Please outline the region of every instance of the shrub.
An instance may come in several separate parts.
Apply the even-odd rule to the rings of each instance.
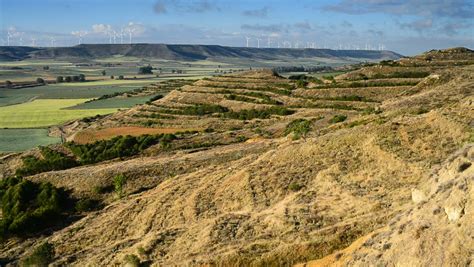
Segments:
[[[118,78],[118,80],[123,80],[124,79],[124,75],[119,75]]]
[[[84,74],[79,74],[78,78],[79,76],[78,81],[82,82],[86,81],[86,78]]]
[[[297,183],[291,183],[288,187],[288,189],[295,192],[300,190],[304,187],[303,186]]]
[[[132,254],[128,254],[124,256],[124,263],[128,266],[134,267],[138,267],[142,265],[141,264],[140,260],[137,255]]]
[[[40,147],[41,152],[43,159],[36,158],[35,156],[27,156],[22,158],[23,162],[23,166],[16,170],[16,174],[21,176],[30,175],[53,170],[61,170],[70,168],[79,165],[74,159],[69,157],[64,154],[51,149],[47,147]]]
[[[146,66],[143,66],[139,68],[138,73],[139,74],[153,74],[153,67],[150,65]]]
[[[293,114],[295,112],[294,110],[290,110],[286,108],[277,106],[275,106],[265,109],[258,110],[254,109],[246,110],[241,110],[236,112],[232,111],[224,113],[223,116],[227,118],[245,120],[250,120],[255,118],[264,119],[270,118],[271,115],[279,115],[284,116]]]
[[[59,83],[65,82],[64,81],[64,77],[63,76],[59,76],[56,78],[56,82]]]
[[[158,142],[168,143],[177,138],[176,136],[171,134],[161,134],[159,135],[143,135],[135,137],[133,136],[118,136],[108,140],[100,140],[90,144],[78,144],[71,142],[66,143],[66,146],[80,159],[80,163],[85,164],[100,162],[106,160],[130,156],[137,154],[142,151],[151,146],[160,143]]]
[[[41,267],[43,266],[47,266],[53,261],[54,255],[54,248],[50,243],[46,242],[38,246],[33,252],[33,253],[22,261],[22,266],[37,266]]]
[[[297,75],[293,75],[289,76],[289,78],[287,79],[294,80],[304,80],[308,78],[305,74],[299,74]]]
[[[155,101],[160,99],[163,98],[163,95],[156,95],[152,97],[146,102],[146,104],[150,104]]]
[[[75,204],[75,210],[78,212],[83,212],[97,210],[100,206],[101,208],[101,203],[99,200],[93,199],[79,199]]]
[[[44,84],[45,82],[43,78],[38,78],[37,77],[36,82],[40,84]]]
[[[6,80],[5,83],[6,88],[10,88],[14,85],[13,84],[10,80]]]
[[[307,87],[305,86],[309,83],[307,81],[303,80],[298,80],[296,81],[296,85],[298,88],[302,88]]]
[[[239,142],[244,142],[248,140],[248,138],[246,136],[240,135],[236,137],[236,141]]]
[[[65,82],[72,82],[72,77],[70,76],[66,76],[65,78]]]
[[[343,101],[356,101],[369,102],[373,102],[375,101],[366,98],[362,96],[352,95],[342,95],[344,96],[329,97],[324,99],[328,100]]]
[[[123,193],[123,186],[125,185],[127,178],[125,175],[121,174],[114,176],[114,188],[116,193],[118,197],[122,197]]]
[[[347,116],[345,115],[335,115],[331,120],[330,118],[330,122],[333,123],[337,123],[345,121],[347,118]]]
[[[2,213],[2,218],[0,221],[0,237],[5,238],[11,235],[28,235],[51,226],[56,223],[61,219],[69,201],[68,196],[65,191],[61,190],[46,182],[36,183],[24,179],[20,177],[10,177],[0,181],[0,194]]]
[[[286,135],[290,134],[292,131],[294,134],[293,139],[298,139],[302,136],[305,137],[307,133],[311,130],[311,122],[305,119],[296,119],[288,124],[286,127],[285,134]]]
[[[218,113],[224,113],[230,111],[227,108],[219,105],[209,104],[198,104],[191,106],[187,106],[181,109],[165,109],[160,111],[163,113],[171,114],[184,115],[196,115],[201,116],[209,114]]]

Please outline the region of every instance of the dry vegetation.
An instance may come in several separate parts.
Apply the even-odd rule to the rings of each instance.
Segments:
[[[145,263],[156,265],[280,266],[308,262],[316,266],[333,265],[393,265],[406,266],[465,265],[472,261],[473,181],[473,153],[468,144],[473,142],[474,66],[467,64],[474,61],[474,52],[457,49],[445,51],[433,51],[421,56],[367,67],[323,82],[331,87],[309,83],[296,90],[297,83],[277,76],[270,71],[253,71],[204,79],[176,89],[162,99],[111,115],[65,125],[61,130],[68,140],[82,141],[87,133],[88,139],[108,138],[120,128],[120,134],[175,132],[176,137],[166,144],[154,144],[139,150],[138,154],[73,168],[41,173],[26,178],[32,181],[46,181],[69,190],[74,197],[100,200],[105,207],[84,216],[67,227],[39,237],[8,240],[0,250],[0,257],[15,263],[33,253],[33,248],[47,242],[55,249],[52,259],[56,265],[109,265]],[[2,175],[9,176],[21,163],[20,157],[2,159]],[[402,78],[409,72],[429,72],[425,78]],[[74,157],[67,147],[57,146],[57,150]],[[118,175],[122,175],[119,199],[116,191]],[[347,87],[355,82],[370,84],[365,87]]]

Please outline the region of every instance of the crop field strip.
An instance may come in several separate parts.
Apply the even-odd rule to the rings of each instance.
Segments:
[[[101,109],[69,110],[64,108],[70,107],[84,102],[88,99],[37,99],[33,101],[21,104],[8,106],[0,108],[0,128],[30,128],[50,126],[59,124],[67,121],[84,117],[94,116],[98,114],[109,114],[115,112],[117,108]]]

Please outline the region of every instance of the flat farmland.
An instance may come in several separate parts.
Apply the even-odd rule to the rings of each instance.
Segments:
[[[0,129],[0,152],[18,152],[30,149],[40,145],[46,145],[58,143],[62,140],[58,137],[54,137],[48,136],[48,129],[42,128],[44,129]]]
[[[129,108],[134,106],[138,104],[142,104],[148,101],[152,96],[141,96],[139,97],[128,97],[120,98],[116,97],[112,98],[97,100],[87,102],[78,104],[78,105],[67,108],[68,109],[78,110],[85,109],[90,109],[113,108]]]
[[[102,114],[108,114],[116,111],[116,108],[89,109],[79,110],[65,109],[65,108],[77,105],[88,100],[89,99],[36,99],[36,100],[22,104],[0,107],[0,128],[30,128],[51,126],[66,122],[70,120]]]

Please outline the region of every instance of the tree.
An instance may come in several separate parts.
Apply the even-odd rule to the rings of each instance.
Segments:
[[[114,79],[115,78],[112,74],[110,77],[110,79]]]
[[[79,82],[80,81],[80,77],[76,75],[75,74],[72,78],[72,81],[75,82]]]
[[[124,76],[123,75],[119,75],[118,78],[119,80],[123,80],[124,78]]]
[[[64,77],[63,76],[59,76],[56,78],[56,82],[59,83],[65,82],[64,81]]]
[[[72,81],[72,77],[70,76],[66,76],[65,79],[66,82],[71,82]]]
[[[51,68],[48,66],[43,66],[43,70],[49,70]]]
[[[143,66],[139,68],[138,74],[153,74],[153,67],[150,65],[146,66]]]
[[[79,74],[79,81],[81,82],[85,82],[86,80],[86,78],[84,74]]]
[[[44,84],[45,83],[44,79],[40,78],[38,78],[37,77],[36,82],[40,84]]]
[[[104,70],[101,71],[102,76],[106,76],[106,71]]]
[[[6,80],[5,83],[6,88],[10,88],[14,85],[13,84],[10,80]]]

